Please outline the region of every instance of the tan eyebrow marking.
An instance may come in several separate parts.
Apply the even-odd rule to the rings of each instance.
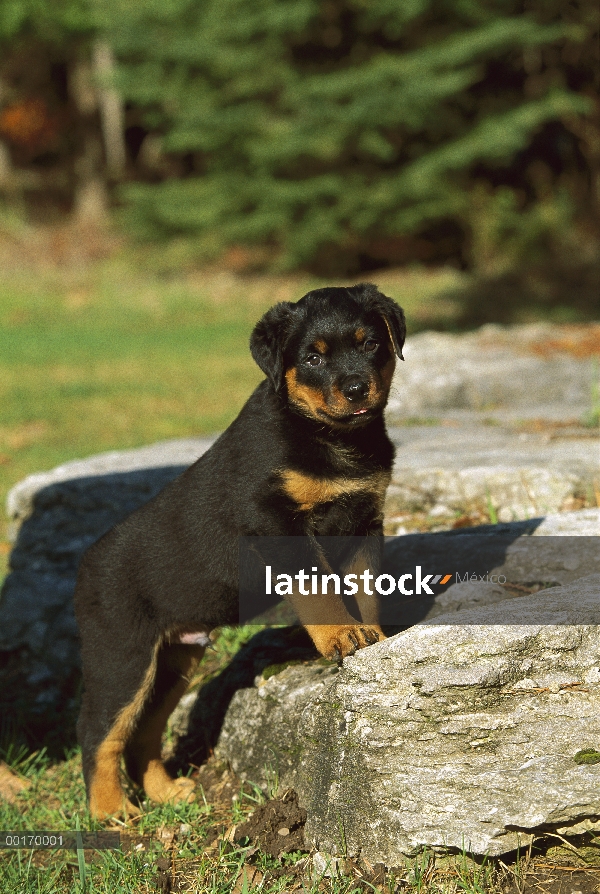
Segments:
[[[320,354],[325,354],[328,350],[328,346],[326,342],[322,339],[318,339],[314,341],[314,346]]]

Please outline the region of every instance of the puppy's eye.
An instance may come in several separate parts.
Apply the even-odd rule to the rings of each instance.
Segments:
[[[379,344],[376,340],[372,339],[367,339],[363,344],[364,351],[368,353],[372,353],[378,348]]]
[[[308,365],[314,367],[320,366],[324,362],[324,358],[318,354],[311,354],[306,357],[305,362]]]

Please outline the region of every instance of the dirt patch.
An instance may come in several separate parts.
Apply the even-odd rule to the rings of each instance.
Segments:
[[[600,883],[600,872],[592,870],[578,870],[565,867],[547,868],[538,867],[530,870],[524,880],[519,894],[598,894]],[[513,889],[517,890],[519,886],[515,885]]]
[[[211,757],[192,777],[197,786],[201,787],[207,802],[219,806],[230,808],[233,800],[240,790],[240,780],[223,762]]]
[[[238,825],[235,834],[235,841],[239,843],[248,838],[265,853],[277,857],[284,853],[305,850],[303,831],[307,815],[305,810],[299,806],[297,793],[290,789],[279,799],[273,799],[257,809],[247,822]]]

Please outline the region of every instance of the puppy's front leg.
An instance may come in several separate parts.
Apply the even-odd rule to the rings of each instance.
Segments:
[[[380,573],[382,562],[382,538],[378,536],[369,536],[364,538],[359,548],[351,559],[344,563],[343,575],[353,575],[359,590],[353,597],[357,603],[362,621],[379,629],[380,613],[380,600],[374,584],[375,580]],[[380,638],[385,638],[382,632]]]
[[[358,650],[385,638],[378,624],[360,623],[349,614],[340,596],[336,594],[319,595],[315,594],[303,595],[296,586],[293,593],[286,597],[293,607],[299,619],[309,634],[319,652],[325,657],[335,661],[339,661]]]

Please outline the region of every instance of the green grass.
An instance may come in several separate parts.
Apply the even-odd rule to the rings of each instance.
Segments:
[[[156,858],[163,851],[156,833],[159,828],[180,826],[183,822],[193,826],[194,834],[179,850],[182,857],[195,856],[195,842],[203,840],[211,822],[211,809],[201,802],[179,807],[164,807],[145,813],[138,824],[123,839],[126,855],[119,851],[94,852],[13,850],[0,852],[0,890],[8,892],[68,892],[85,890],[91,892],[134,892],[155,890]],[[85,830],[97,827],[87,813],[79,755],[75,754],[59,764],[51,765],[41,759],[35,768],[21,768],[32,786],[18,798],[18,805],[10,805],[0,799],[0,825],[3,830],[40,830],[57,831],[74,830],[79,826]],[[92,862],[80,863],[80,855]],[[85,887],[81,885],[82,876],[85,880]],[[136,843],[143,847],[136,851]]]
[[[0,850],[0,891],[15,894],[145,894],[174,891],[198,894],[241,894],[258,891],[273,894],[296,891],[306,894],[358,894],[364,892],[423,894],[521,894],[524,890],[544,894],[546,885],[560,877],[567,886],[596,890],[600,857],[600,840],[590,839],[583,848],[553,846],[552,836],[524,854],[508,855],[503,860],[471,857],[466,852],[442,856],[426,850],[394,869],[385,871],[359,859],[333,861],[331,878],[315,873],[311,855],[297,851],[277,859],[260,852],[253,844],[234,844],[233,831],[266,798],[258,788],[244,783],[229,804],[211,801],[201,796],[192,804],[152,806],[146,803],[141,817],[126,824],[113,821],[112,827],[121,833],[120,849],[102,851]],[[69,831],[101,828],[87,813],[78,752],[74,752],[61,762],[52,764],[43,754],[13,759],[13,767],[31,784],[12,805],[0,799],[0,829],[16,831]],[[579,878],[572,875],[579,866]]]

